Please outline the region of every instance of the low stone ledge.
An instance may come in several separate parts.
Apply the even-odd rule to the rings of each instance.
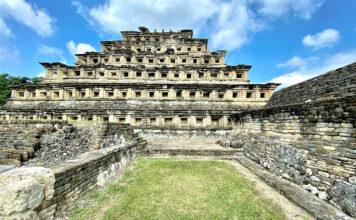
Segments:
[[[13,169],[17,166],[11,165],[0,165],[0,174],[8,170]]]
[[[60,163],[57,163],[46,166],[47,168],[51,169],[54,173],[56,177],[56,179],[64,173],[68,175],[72,171],[76,172],[75,171],[75,169],[80,168],[90,163],[94,163],[103,157],[111,154],[117,152],[122,152],[127,150],[137,145],[135,144],[137,143],[129,143],[125,145],[115,146],[87,152],[76,157],[72,159],[70,159]]]
[[[88,152],[71,159],[44,167],[27,167],[15,168],[5,171],[0,174],[0,218],[23,219],[52,219],[59,216],[75,202],[79,198],[89,190],[98,185],[102,185],[116,173],[120,169],[135,158],[136,154],[136,147],[144,145],[143,141],[131,141],[126,143]]]
[[[128,163],[134,159],[136,155],[136,148],[140,143],[136,141],[130,141],[130,142],[105,148],[87,152],[76,157],[63,162],[49,165],[46,167],[52,170],[55,176],[54,191],[54,197],[49,200],[44,200],[40,207],[38,208],[41,218],[49,218],[49,216],[61,216],[64,211],[69,208],[74,202],[88,191],[97,185],[101,186],[105,184],[116,172],[124,167]]]
[[[235,149],[231,148],[221,149],[196,149],[192,148],[188,149],[180,148],[175,148],[153,147],[149,147],[139,152],[139,155],[148,157],[151,156],[155,157],[156,156],[169,156],[178,157],[182,156],[203,157],[208,157],[220,159],[233,159],[235,155],[243,154],[244,149]]]
[[[283,179],[267,171],[262,167],[256,163],[249,159],[244,156],[240,156],[236,157],[237,161],[250,170],[258,177],[281,193],[286,197],[307,211],[313,216],[318,219],[333,220],[352,220],[353,218],[340,211],[328,203],[315,196],[311,194],[307,191],[301,188],[297,185],[289,181]]]

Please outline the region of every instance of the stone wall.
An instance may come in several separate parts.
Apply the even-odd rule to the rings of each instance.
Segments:
[[[317,77],[289,87],[276,92],[272,96],[267,105],[268,107],[282,105],[291,104],[295,104],[305,102],[309,100],[313,101],[313,100],[333,98],[347,96],[356,95],[356,62],[346,66],[329,72]]]
[[[62,161],[90,150],[104,148],[116,144],[122,137],[126,140],[133,140],[139,137],[130,129],[128,124],[106,123],[78,123],[72,124],[65,121],[47,120],[29,120],[27,121],[0,121],[0,165],[14,165],[19,166],[33,164],[42,166],[57,161]]]
[[[154,100],[150,101],[128,100],[111,100],[97,99],[99,100],[53,101],[13,101],[7,103],[8,110],[4,109],[0,109],[0,120],[31,120],[35,119],[48,120],[83,121],[92,123],[95,122],[114,122],[122,124],[128,123],[135,128],[141,128],[162,130],[171,129],[182,130],[221,129],[232,128],[229,119],[229,115],[239,112],[263,107],[267,101],[263,102],[253,100],[236,103],[228,101],[218,101],[214,102],[189,100],[185,101]]]
[[[348,96],[347,97],[315,101],[308,103],[273,107],[236,114],[234,118],[236,125],[234,138],[245,148],[245,155],[272,172],[301,186],[312,193],[329,202],[351,216],[356,217],[356,127],[356,96]]]
[[[79,156],[78,158],[54,165],[49,166],[48,168],[53,171],[55,177],[53,198],[48,200],[44,200],[38,209],[39,216],[43,219],[48,219],[54,214],[57,216],[62,214],[66,209],[70,208],[75,201],[89,190],[98,185],[102,185],[118,170],[124,167],[130,161],[135,158],[136,152],[135,144],[128,144],[122,148],[117,146],[101,149],[96,151],[88,152]]]
[[[146,143],[143,141],[136,140],[127,143],[123,142],[119,144],[105,148],[88,152],[72,159],[45,167],[23,167],[9,170],[0,174],[0,197],[5,199],[0,200],[0,218],[5,217],[12,219],[52,219],[59,216],[75,202],[79,198],[89,190],[98,185],[102,185],[119,170],[123,169],[124,166],[135,158],[136,154],[136,147],[142,148]]]

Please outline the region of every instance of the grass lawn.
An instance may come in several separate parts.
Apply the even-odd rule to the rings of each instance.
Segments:
[[[91,199],[95,201],[86,207],[82,208],[76,207],[70,214],[71,219],[183,219],[269,219],[273,220],[286,218],[280,207],[277,206],[274,202],[260,197],[254,188],[254,184],[248,181],[231,165],[225,162],[213,161],[203,161],[168,159],[154,159],[140,158],[135,163],[133,170],[127,170],[124,175],[123,179],[114,184],[110,185],[105,191],[101,192],[95,191],[91,192]]]

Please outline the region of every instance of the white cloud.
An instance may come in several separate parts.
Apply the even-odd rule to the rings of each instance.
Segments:
[[[346,51],[337,53],[331,56],[326,58],[324,63],[325,65],[322,70],[325,71],[332,70],[330,69],[335,69],[340,67],[351,63],[356,62],[356,48],[353,49],[348,51]]]
[[[124,30],[136,30],[138,26],[147,26],[150,30],[163,28],[166,30],[172,29],[177,30],[190,28],[194,30],[196,35],[204,35],[208,37],[212,49],[224,49],[231,50],[236,49],[249,42],[254,34],[264,29],[267,25],[265,19],[257,15],[270,15],[269,11],[273,9],[280,11],[275,16],[279,16],[290,13],[298,14],[298,17],[309,18],[320,6],[324,2],[321,0],[302,0],[298,1],[286,0],[279,0],[280,4],[273,4],[266,0],[173,0],[169,1],[159,0],[137,0],[133,1],[119,0],[107,0],[102,4],[88,9],[77,0],[72,2],[77,9],[77,13],[81,15],[88,21],[91,26],[101,34],[106,33],[113,35],[114,38]],[[256,4],[261,7],[254,7]],[[261,13],[257,13],[260,9]]]
[[[263,29],[263,23],[254,16],[253,12],[248,9],[248,0],[215,1],[211,0],[173,0],[169,1],[157,0],[139,0],[135,1],[117,0],[108,0],[105,4],[90,8],[86,8],[77,1],[72,2],[77,8],[77,12],[87,19],[90,24],[97,30],[116,35],[125,30],[136,30],[138,26],[146,26],[152,31],[155,29],[163,29],[167,30],[172,29],[177,30],[190,28],[194,30],[196,34],[205,33],[210,34],[211,44],[212,49],[235,49],[240,47],[247,42],[255,32]]]
[[[334,29],[327,29],[323,31],[314,35],[311,35],[309,34],[303,38],[303,41],[302,41],[304,45],[314,47],[314,49],[318,49],[328,47],[332,47],[332,45],[336,43],[340,39],[340,35],[338,31]]]
[[[80,43],[76,45],[74,41],[70,41],[66,43],[66,45],[71,55],[72,54],[75,58],[75,54],[82,54],[86,52],[96,51],[94,47],[88,44]]]
[[[0,36],[3,37],[3,36],[8,37],[12,34],[11,31],[7,26],[3,20],[3,19],[0,18]]]
[[[260,4],[259,12],[262,14],[276,18],[285,15],[289,13],[292,13],[295,17],[299,17],[304,19],[307,20],[311,18],[312,14],[316,11],[321,7],[325,0],[251,0]]]
[[[286,62],[277,64],[277,67],[281,68],[282,67],[289,67],[293,68],[298,67],[304,68],[307,64],[309,64],[314,61],[318,61],[319,59],[318,57],[314,57],[302,58],[298,56],[295,56],[293,57],[287,61]]]
[[[2,28],[7,28],[9,32],[9,30],[4,22],[5,19],[11,18],[22,24],[27,26],[35,31],[43,37],[51,36],[54,32],[54,19],[49,16],[44,9],[37,9],[34,5],[34,7],[28,3],[24,0],[0,0],[0,18],[3,24],[1,24]]]
[[[327,72],[341,67],[351,63],[356,62],[356,48],[351,50],[338,53],[324,57],[319,59],[325,61],[320,64],[315,65],[315,58],[300,58],[306,62],[304,64],[299,66],[299,69],[292,72],[283,74],[270,80],[270,82],[279,83],[283,83],[278,89],[284,88],[301,82],[319,75],[323,74]]]
[[[92,20],[94,24],[98,24],[101,29],[102,27],[104,32],[116,34],[123,30],[135,29],[139,26],[143,25],[151,29],[158,28],[163,28],[167,30],[171,28],[176,29],[191,27],[199,31],[203,28],[208,18],[218,12],[218,2],[214,2],[211,0],[173,0],[169,1],[159,0],[139,0],[135,1],[117,0],[109,0],[104,4],[87,10],[88,14]],[[85,13],[83,6],[80,10]],[[198,5],[199,10],[196,9]]]
[[[36,77],[43,77],[43,79],[46,75],[46,72],[41,72],[39,73],[38,73]]]
[[[41,45],[38,50],[39,53],[47,56],[47,60],[49,58],[59,58],[61,62],[66,64],[67,62],[63,55],[63,51],[57,48],[51,47],[45,45]]]
[[[307,62],[308,61],[300,57],[296,56],[295,56],[293,57],[284,63],[280,63],[276,66],[279,67],[295,67],[304,66]]]
[[[282,85],[278,87],[278,89],[277,90],[299,83],[319,75],[319,74],[308,72],[310,71],[306,71],[306,72],[298,70],[299,71],[294,71],[290,73],[286,73],[278,77],[273,78],[270,82],[277,83],[281,83]]]
[[[213,33],[211,37],[211,45],[213,49],[221,48],[229,50],[239,48],[248,41],[252,34],[264,28],[264,24],[260,21],[254,18],[253,12],[249,10],[245,2],[243,1],[233,1],[228,3],[221,3],[215,24],[215,25]]]

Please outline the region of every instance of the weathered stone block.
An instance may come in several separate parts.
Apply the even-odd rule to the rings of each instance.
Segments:
[[[332,201],[341,207],[344,212],[354,217],[356,217],[356,186],[354,185],[349,185],[345,183],[339,182],[337,183],[336,183],[334,187],[333,186],[330,193],[331,197],[331,201]]]
[[[47,200],[52,198],[53,197],[54,189],[54,184],[55,180],[54,173],[49,169],[42,167],[20,167],[22,168],[18,168],[10,170],[0,175],[0,179],[4,178],[4,179],[8,178],[8,179],[20,177],[31,177],[33,178],[45,186],[45,199]]]
[[[0,176],[0,211],[3,215],[8,216],[12,214],[21,214],[21,213],[29,210],[33,210],[39,206],[40,206],[43,200],[45,187],[43,184],[41,184],[33,178],[29,176],[27,177],[18,177]]]

